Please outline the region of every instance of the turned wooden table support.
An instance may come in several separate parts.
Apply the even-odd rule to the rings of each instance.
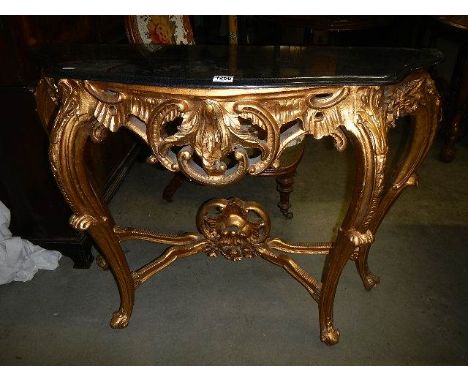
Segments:
[[[287,173],[276,177],[277,189],[280,195],[280,200],[278,204],[277,204],[280,210],[287,219],[292,219],[293,213],[289,211],[291,206],[290,199],[290,194],[292,193],[293,189],[296,172],[294,171]]]
[[[50,158],[54,175],[74,214],[69,221],[74,228],[88,231],[104,256],[99,264],[112,270],[120,293],[120,306],[111,318],[111,327],[120,328],[127,326],[132,312],[136,288],[178,259],[202,253],[235,261],[258,256],[282,268],[304,286],[318,304],[321,341],[330,344],[338,343],[339,333],[334,325],[333,306],[337,286],[343,269],[349,260],[354,262],[365,287],[370,290],[379,280],[369,269],[368,255],[379,226],[387,211],[404,188],[417,184],[416,169],[425,157],[435,134],[439,116],[439,99],[432,80],[425,71],[412,73],[402,83],[380,86],[319,86],[306,88],[238,89],[197,89],[169,88],[63,79],[55,83],[49,81],[61,102],[51,139]],[[334,243],[308,243],[296,244],[270,237],[270,218],[260,204],[234,198],[209,200],[201,206],[196,217],[198,232],[176,235],[118,226],[96,192],[86,171],[84,152],[88,140],[97,143],[122,126],[128,128],[152,148],[150,163],[160,163],[170,171],[178,171],[202,184],[216,186],[233,183],[246,174],[260,175],[268,168],[278,166],[278,158],[291,141],[309,135],[318,139],[331,135],[338,150],[344,150],[350,141],[354,149],[357,162],[353,197]],[[393,179],[388,179],[388,153],[387,132],[402,115],[412,115],[415,123],[411,142]],[[169,245],[163,254],[140,269],[131,272],[120,244],[123,240],[142,240]],[[326,256],[321,282],[312,277],[291,258],[292,254]],[[237,117],[252,121],[265,131],[266,138],[261,140],[242,129]],[[177,118],[183,119],[180,127],[172,134],[164,130],[164,124]],[[302,125],[280,134],[281,125],[300,118]],[[228,156],[235,159],[233,166],[228,169],[222,160]],[[256,157],[250,157],[246,148],[262,153]]]

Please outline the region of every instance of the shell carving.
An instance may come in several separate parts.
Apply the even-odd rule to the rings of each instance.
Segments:
[[[238,119],[227,115],[227,111],[222,108],[218,103],[207,100],[201,103],[198,113],[200,121],[196,134],[194,150],[202,160],[203,166],[208,175],[222,175],[226,170],[228,166],[221,160],[226,157],[232,149],[229,129],[232,129],[237,123],[237,127],[241,127]]]

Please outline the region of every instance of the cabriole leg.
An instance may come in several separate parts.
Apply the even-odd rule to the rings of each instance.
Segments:
[[[349,137],[353,144],[356,158],[356,168],[354,192],[348,211],[339,231],[335,243],[326,259],[322,275],[322,289],[319,304],[319,315],[321,335],[321,340],[327,344],[332,345],[337,343],[339,339],[339,332],[335,327],[333,321],[333,303],[339,279],[345,265],[361,246],[370,244],[373,240],[373,236],[369,229],[369,223],[380,200],[384,177],[384,170],[387,153],[386,133],[381,114],[377,106],[374,110],[368,106],[369,110],[364,109],[357,117],[355,123],[351,123],[346,127]],[[373,104],[378,98],[378,93],[363,94],[363,99],[370,98],[369,105]]]
[[[86,170],[84,154],[84,149],[93,128],[85,114],[80,115],[76,99],[72,95],[65,99],[64,103],[56,119],[51,138],[51,144],[49,153],[54,175],[67,201],[70,205],[74,213],[69,222],[75,228],[81,230],[88,230],[103,255],[116,280],[120,295],[120,307],[113,315],[110,323],[113,328],[122,328],[127,326],[133,308],[135,287],[128,265],[117,236],[113,231],[114,223],[109,211],[95,191],[91,183]],[[64,83],[64,91],[73,91]]]
[[[434,88],[430,92],[432,80],[429,80],[428,93],[422,93],[422,99],[417,109],[408,114],[412,116],[413,120],[413,129],[411,141],[399,164],[396,174],[389,187],[385,190],[381,201],[369,224],[369,230],[374,237],[381,223],[389,209],[404,189],[410,186],[416,186],[418,183],[418,177],[416,171],[419,166],[426,157],[433,140],[436,133],[439,119],[439,100]],[[378,282],[380,279],[369,271],[368,264],[368,257],[370,248],[370,244],[360,246],[354,257],[355,265],[366,289],[371,290]]]

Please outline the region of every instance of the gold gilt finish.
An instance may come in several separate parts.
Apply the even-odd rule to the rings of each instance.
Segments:
[[[436,132],[439,116],[439,99],[432,80],[426,72],[415,72],[400,83],[386,86],[340,86],[301,88],[247,89],[203,89],[169,88],[103,83],[66,79],[55,82],[49,79],[42,79],[37,93],[39,109],[50,115],[50,108],[45,105],[46,94],[53,94],[59,106],[51,137],[50,158],[54,175],[73,212],[70,222],[74,228],[88,231],[103,254],[100,265],[112,269],[120,292],[120,308],[112,315],[111,326],[118,329],[127,326],[132,312],[136,287],[179,258],[202,252],[235,260],[259,256],[283,268],[305,287],[318,303],[321,340],[328,344],[336,344],[340,335],[333,322],[333,301],[340,276],[347,261],[353,260],[366,289],[372,288],[379,280],[368,268],[368,255],[378,227],[389,208],[404,188],[417,184],[416,169],[425,157]],[[357,162],[354,192],[348,211],[333,243],[289,243],[279,238],[270,238],[270,219],[259,203],[230,199],[216,199],[206,202],[200,209],[196,218],[199,233],[174,235],[117,226],[107,208],[97,194],[86,172],[84,149],[88,140],[99,142],[122,127],[130,129],[152,148],[150,163],[160,163],[170,171],[180,171],[190,178],[206,185],[220,186],[237,181],[246,174],[257,175],[278,164],[279,157],[288,144],[307,135],[318,139],[331,135],[338,150],[344,150],[349,142],[354,146]],[[413,116],[414,126],[411,143],[393,177],[389,178],[387,133],[399,116]],[[170,245],[161,256],[138,270],[130,270],[120,244],[133,238]],[[307,273],[285,253],[305,255],[320,254],[326,256],[320,283]],[[290,128],[280,130],[283,125],[299,119],[303,124],[289,124]],[[175,129],[167,128],[168,124],[177,121]]]

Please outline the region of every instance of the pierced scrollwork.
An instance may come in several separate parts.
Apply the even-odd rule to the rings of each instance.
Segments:
[[[182,171],[189,177],[203,184],[214,184],[219,185],[233,183],[246,173],[254,175],[258,174],[270,166],[275,158],[279,143],[279,135],[277,126],[272,117],[260,107],[250,103],[246,106],[238,103],[201,99],[202,100],[172,101],[162,104],[154,113],[149,123],[148,134],[148,140],[158,161],[168,169],[172,171]],[[240,124],[239,116],[256,124],[266,132],[266,139],[262,140],[250,131],[247,126]],[[171,134],[164,131],[161,126],[174,120],[181,117],[182,121],[175,132]],[[251,156],[252,149],[257,151],[257,155]],[[176,153],[177,147],[181,149]]]
[[[350,121],[367,129],[376,140],[373,144],[378,155],[385,155],[386,145],[386,129],[398,116],[412,111],[425,97],[420,94],[424,88],[426,92],[434,92],[433,84],[429,77],[420,76],[385,90],[381,87],[325,87],[273,92],[266,96],[248,92],[242,96],[225,96],[203,97],[186,93],[171,92],[149,93],[143,89],[128,91],[119,87],[105,85],[88,81],[68,80],[59,80],[58,88],[63,104],[61,118],[78,118],[83,121],[87,119],[91,138],[94,142],[99,142],[106,138],[108,132],[116,132],[122,125],[133,131],[151,147],[153,152],[149,162],[154,164],[158,162],[171,171],[181,171],[188,177],[202,184],[211,185],[225,185],[235,182],[246,174],[258,175],[270,167],[275,168],[280,165],[280,158],[285,148],[298,143],[308,134],[318,139],[327,136],[332,137],[338,150],[342,150],[347,146],[346,127]],[[301,122],[285,130],[281,127],[294,121]],[[384,167],[385,163],[379,161],[378,166]],[[247,121],[251,126],[246,126],[241,120]],[[257,132],[249,127],[256,125]],[[172,129],[166,128],[167,124],[172,124]],[[374,113],[380,109],[386,113]],[[66,111],[74,115],[65,116]]]
[[[345,120],[342,111],[344,104],[350,101],[351,87],[326,87],[324,88],[315,88],[281,97],[269,99],[265,100],[262,104],[271,114],[277,122],[279,126],[283,125],[293,120],[298,119],[302,121],[304,126],[304,135],[309,134],[318,139],[328,136],[332,137],[335,143],[335,147],[340,151],[346,149],[347,139],[340,127],[344,125]],[[282,152],[283,144],[278,152]]]
[[[160,163],[171,171],[181,171],[190,178],[200,183],[210,185],[226,185],[236,181],[246,174],[258,175],[270,167],[275,168],[280,164],[279,158],[287,146],[298,144],[308,133],[318,139],[330,135],[335,141],[336,146],[340,151],[346,147],[346,138],[341,127],[345,120],[341,111],[341,103],[350,101],[351,87],[321,88],[273,92],[266,97],[247,92],[244,97],[202,97],[174,92],[149,93],[143,89],[129,91],[120,87],[91,82],[91,81],[59,80],[58,88],[62,104],[59,120],[73,117],[88,123],[91,139],[95,142],[100,142],[106,138],[108,132],[114,132],[124,125],[151,146],[153,152],[149,163]],[[294,121],[301,121],[285,130],[281,127]],[[69,117],[64,115],[67,110],[74,115]],[[164,127],[172,123],[172,130]],[[240,121],[247,121],[248,125]]]
[[[248,169],[249,174],[256,175],[268,168],[279,154],[280,146],[280,142],[279,125],[272,115],[259,102],[236,102],[233,106],[233,110],[243,118],[249,121],[264,131],[266,138],[261,140],[254,134],[248,132],[249,130],[244,128],[237,131],[236,135],[238,139],[248,143],[248,148],[256,148],[262,151],[260,155],[250,160],[250,165]]]
[[[340,127],[345,123],[340,110],[340,103],[349,98],[350,88],[340,88],[310,89],[276,97],[268,97],[259,101],[254,97],[239,101],[189,98],[180,100],[172,99],[160,105],[149,122],[148,140],[155,154],[154,158],[171,171],[182,171],[189,177],[203,184],[222,185],[234,182],[246,173],[256,175],[270,167],[276,167],[280,164],[278,159],[286,147],[302,140],[307,133],[317,138],[332,136],[339,151],[346,147],[346,136]],[[182,121],[176,132],[169,134],[161,130],[161,125],[175,120],[180,117]],[[262,132],[261,137],[239,121],[239,117],[258,127]],[[297,125],[280,134],[280,127],[295,120],[303,121],[302,125]],[[234,165],[227,159],[229,155]],[[199,157],[198,163],[194,157]]]

